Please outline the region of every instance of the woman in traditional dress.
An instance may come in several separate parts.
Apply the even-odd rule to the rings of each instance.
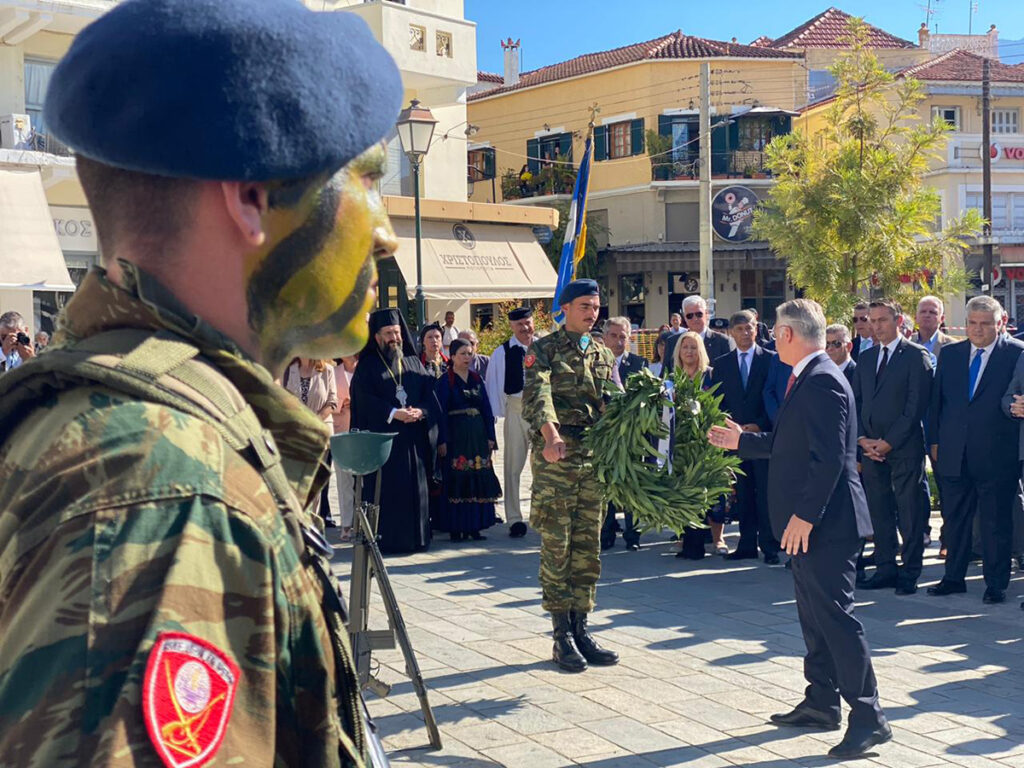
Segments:
[[[495,421],[482,378],[470,368],[473,358],[472,344],[464,339],[456,339],[451,344],[448,372],[437,381],[436,392],[442,415],[439,422],[438,452],[443,468],[443,489],[441,506],[435,527],[450,534],[452,542],[466,539],[481,540],[485,538],[480,531],[496,523],[495,502],[501,495],[501,488],[493,469],[492,455],[496,447]]]
[[[421,353],[420,358],[428,373],[436,379],[441,378],[448,368],[449,360],[442,352],[442,329],[437,322],[425,326],[420,330],[419,337]]]

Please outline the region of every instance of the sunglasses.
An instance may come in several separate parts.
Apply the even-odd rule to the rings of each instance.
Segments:
[[[693,313],[688,313],[684,316],[687,320],[692,319],[705,317],[703,312],[691,312]]]
[[[854,316],[854,319],[853,317],[854,322],[868,322],[869,320],[870,319],[866,316],[860,317]]]
[[[832,341],[826,341],[826,348],[839,349],[846,345],[843,341],[834,340]]]

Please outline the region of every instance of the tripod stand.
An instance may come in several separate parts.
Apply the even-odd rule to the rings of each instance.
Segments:
[[[370,689],[382,697],[387,697],[391,687],[370,673],[372,650],[394,649],[397,640],[405,660],[406,675],[410,680],[419,700],[431,746],[438,750],[442,746],[439,731],[428,701],[426,687],[376,539],[382,477],[378,470],[373,504],[362,500],[363,476],[380,469],[387,460],[394,435],[354,431],[331,437],[332,454],[337,468],[356,475],[356,504],[353,523],[353,557],[350,598],[349,633],[357,674],[361,687]],[[375,575],[387,615],[388,630],[370,630],[368,626],[371,583]]]

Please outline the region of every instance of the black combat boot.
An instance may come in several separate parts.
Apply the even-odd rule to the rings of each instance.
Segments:
[[[587,613],[571,612],[570,617],[572,625],[572,634],[577,648],[588,663],[596,665],[616,665],[619,661],[619,657],[616,652],[600,647],[588,630],[587,623]]]
[[[562,613],[552,613],[552,620],[554,631],[553,661],[561,668],[571,672],[582,672],[588,667],[584,658],[577,649],[573,637],[569,613]]]

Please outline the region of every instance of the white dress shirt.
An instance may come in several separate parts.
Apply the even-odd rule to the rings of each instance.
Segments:
[[[801,375],[803,371],[812,360],[820,355],[824,355],[825,354],[823,350],[818,350],[808,355],[799,362],[797,364],[793,369],[793,374],[797,379]]]
[[[992,354],[995,345],[998,340],[998,336],[993,342],[984,348],[984,352],[975,385],[975,392],[980,384]],[[971,343],[971,353],[968,359],[968,370],[979,348]],[[969,392],[969,397],[972,397],[974,393]]]
[[[496,348],[491,355],[490,362],[485,380],[485,387],[492,409],[493,413],[496,418],[505,416],[504,400],[505,366],[505,349],[504,343]],[[517,346],[527,350],[529,346],[523,344],[513,335],[509,341],[511,346]],[[510,396],[520,398],[523,393],[518,393]]]

